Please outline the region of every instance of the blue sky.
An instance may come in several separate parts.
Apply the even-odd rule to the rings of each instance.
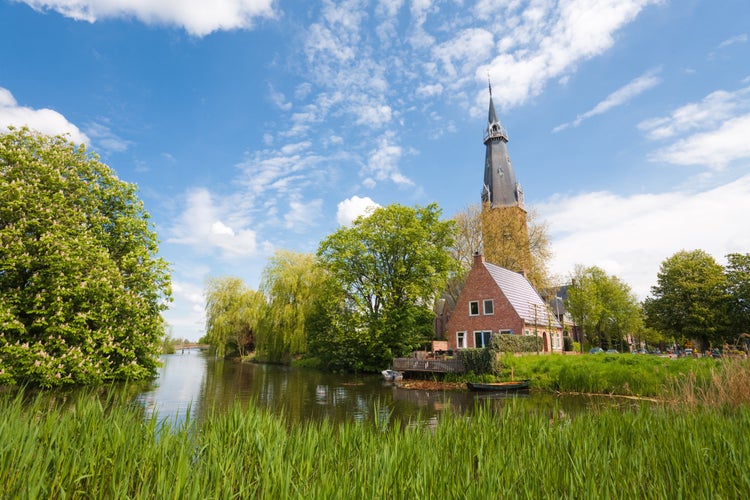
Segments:
[[[196,339],[203,334],[203,287],[206,277],[233,275],[257,289],[266,260],[277,249],[314,253],[320,240],[374,204],[439,205],[447,218],[480,199],[484,164],[483,129],[486,125],[489,75],[499,115],[510,137],[509,151],[527,203],[548,226],[554,255],[549,268],[563,282],[577,264],[597,265],[627,282],[640,299],[647,296],[663,260],[680,250],[704,249],[722,263],[727,252],[750,253],[750,3],[745,0],[458,0],[304,1],[243,0],[0,0],[0,127],[26,125],[48,133],[68,133],[73,141],[86,143],[124,180],[137,184],[161,240],[161,255],[172,264],[174,303],[166,315],[175,336]]]

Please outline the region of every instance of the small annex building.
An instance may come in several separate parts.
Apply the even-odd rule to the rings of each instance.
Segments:
[[[449,349],[477,348],[488,347],[492,336],[502,334],[525,335],[535,335],[542,338],[543,352],[562,352],[563,346],[561,325],[547,304],[524,275],[487,262],[482,254],[476,253],[464,287],[460,294],[454,309],[448,321],[446,331]]]

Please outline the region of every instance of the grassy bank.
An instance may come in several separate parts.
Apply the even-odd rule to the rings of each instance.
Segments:
[[[663,407],[624,411],[615,408],[575,416],[526,412],[509,404],[498,415],[485,407],[470,418],[446,415],[435,427],[405,426],[385,421],[336,425],[323,422],[293,426],[250,405],[207,417],[198,429],[190,429],[190,423],[172,430],[153,419],[144,422],[139,408],[112,400],[102,403],[99,397],[84,398],[62,409],[39,398],[30,403],[0,395],[0,498],[450,498],[527,497],[736,498],[750,490],[750,409],[744,406],[731,411],[697,407],[692,411]]]
[[[685,358],[673,359],[656,356],[624,354],[610,355],[535,355],[515,356],[505,354],[501,359],[503,369],[500,378],[510,378],[511,373],[517,379],[530,378],[534,388],[564,392],[630,395],[654,397],[663,397],[683,382],[692,379],[695,388],[707,388],[711,386],[715,372],[734,360],[717,360],[710,358]],[[747,361],[736,361],[748,367]]]

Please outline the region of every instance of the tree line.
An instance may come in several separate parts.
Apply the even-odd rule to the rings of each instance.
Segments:
[[[11,129],[0,137],[0,385],[23,383],[46,387],[154,377],[161,345],[169,332],[161,315],[171,300],[169,264],[158,256],[158,237],[134,185],[119,180],[114,171],[94,154],[60,136],[51,137],[25,129]],[[408,207],[396,204],[373,210],[323,239],[314,255],[280,251],[270,259],[257,290],[250,289],[237,277],[215,277],[206,282],[206,340],[223,355],[232,350],[243,356],[250,348],[260,360],[283,363],[302,355],[331,370],[373,371],[388,365],[393,357],[406,355],[433,337],[434,305],[441,299],[456,302],[476,251],[503,256],[502,266],[525,272],[537,290],[547,290],[552,281],[545,266],[551,254],[545,225],[529,212],[525,228],[518,216],[486,215],[486,207],[472,205],[446,221],[437,205]],[[577,266],[566,305],[590,343],[618,340],[630,333],[649,339],[699,340],[703,345],[717,345],[750,331],[750,254],[731,254],[725,267],[701,250],[679,252],[663,262],[650,298],[639,304],[626,283],[598,268]],[[492,238],[483,238],[482,225],[491,219],[493,224],[508,224]],[[517,241],[529,241],[528,250]]]

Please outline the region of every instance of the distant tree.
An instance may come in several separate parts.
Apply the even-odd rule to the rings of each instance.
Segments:
[[[155,375],[165,327],[161,314],[172,296],[167,263],[157,257],[158,244],[142,202],[138,199],[135,186],[117,179],[115,172],[82,146],[76,146],[63,137],[50,137],[24,129],[13,129],[0,136],[0,384],[26,383],[46,387],[130,379],[144,379]]]
[[[725,273],[727,281],[728,307],[729,318],[731,323],[731,336],[737,336],[742,333],[750,333],[750,254],[739,254],[736,253],[727,255],[728,264],[725,268]]]
[[[478,204],[468,206],[454,217],[456,223],[455,244],[452,249],[453,256],[459,263],[463,272],[457,273],[458,278],[465,277],[473,263],[473,256],[476,251],[483,253],[489,262],[514,271],[525,272],[528,279],[537,290],[549,289],[551,280],[547,268],[551,254],[547,224],[536,221],[538,217],[535,211],[526,212],[517,207],[489,209]],[[464,283],[459,279],[452,285],[451,294],[456,300]]]
[[[254,344],[254,334],[260,321],[265,313],[265,301],[262,294],[247,287],[241,279],[236,277],[220,277],[207,279],[205,295],[206,301],[206,335],[203,340],[214,346],[219,357],[225,357],[227,346],[234,347],[240,356],[244,356],[246,346]]]
[[[625,335],[641,330],[641,311],[637,300],[630,287],[615,276],[610,276],[597,266],[588,267],[577,265],[571,280],[573,284],[568,290],[565,306],[589,343],[599,346],[619,346]]]
[[[449,272],[456,267],[448,251],[453,245],[454,222],[440,220],[440,210],[434,203],[425,207],[412,208],[396,205],[378,208],[368,216],[356,219],[351,227],[341,228],[321,242],[318,254],[323,265],[339,285],[346,300],[344,305],[356,319],[353,323],[360,325],[358,332],[380,363],[409,352],[432,336],[434,313],[429,309],[437,296],[444,288]]]
[[[314,299],[318,294],[323,281],[326,277],[324,272],[318,265],[316,255],[297,253],[281,250],[276,253],[264,270],[261,287],[268,301],[267,312],[257,335],[257,347],[260,358],[273,362],[286,362],[294,355],[305,353],[307,349],[307,338],[305,328],[306,317],[310,314]]]
[[[657,285],[651,288],[651,295],[644,303],[647,324],[679,342],[684,342],[691,339],[699,339],[704,349],[711,343],[723,342],[726,337],[728,324],[727,309],[727,278],[722,267],[708,254],[701,250],[679,252],[662,262],[657,278]]]

